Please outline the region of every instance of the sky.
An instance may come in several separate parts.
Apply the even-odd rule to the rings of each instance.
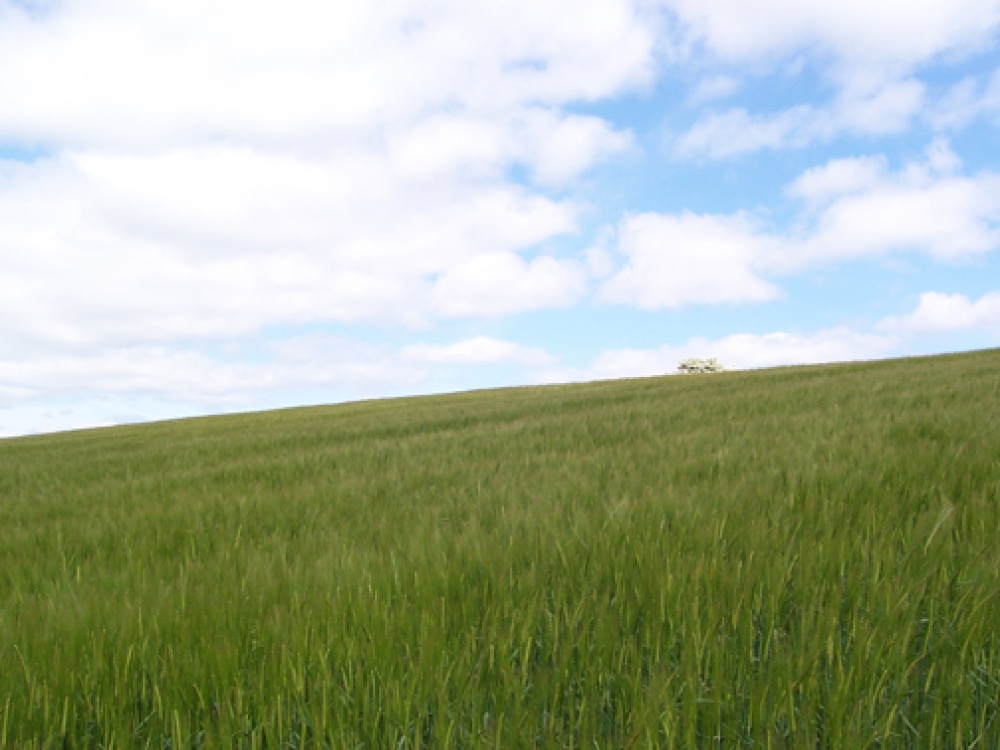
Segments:
[[[336,0],[0,0],[0,436],[400,395],[666,374],[686,357],[716,357],[732,369],[883,358],[1000,347],[1000,0]]]

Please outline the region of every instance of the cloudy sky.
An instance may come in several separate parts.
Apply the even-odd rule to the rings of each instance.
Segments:
[[[733,368],[877,358],[999,346],[1000,331],[1000,0],[281,0],[0,0],[0,435],[384,396],[665,373],[686,356],[716,356]]]

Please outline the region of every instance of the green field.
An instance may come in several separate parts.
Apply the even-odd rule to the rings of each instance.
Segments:
[[[169,422],[0,441],[0,747],[13,748],[994,748],[1000,743],[1000,350],[930,358],[503,390]]]

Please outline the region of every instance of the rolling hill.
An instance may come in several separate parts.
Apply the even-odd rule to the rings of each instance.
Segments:
[[[1000,748],[1000,349],[940,357],[488,391],[146,424],[0,441],[0,746],[23,748],[892,748]]]

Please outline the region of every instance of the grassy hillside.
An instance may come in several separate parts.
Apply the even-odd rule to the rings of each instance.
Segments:
[[[128,748],[625,748],[1000,748],[1000,350],[934,358],[485,392],[173,422],[0,441],[0,747]]]

